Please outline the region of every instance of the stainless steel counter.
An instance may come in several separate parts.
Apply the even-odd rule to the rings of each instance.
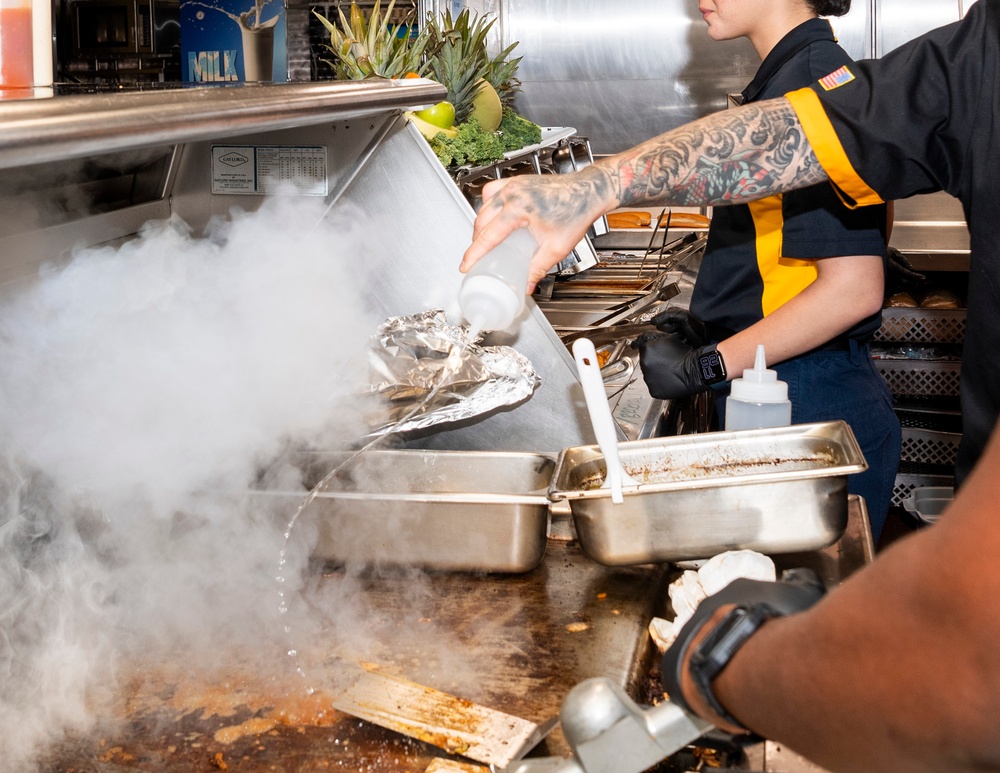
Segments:
[[[372,79],[356,82],[258,84],[67,96],[0,102],[0,168],[12,167],[0,175],[0,291],[14,296],[33,286],[45,272],[59,269],[93,246],[132,242],[148,222],[180,217],[196,237],[206,234],[210,223],[230,218],[233,212],[262,212],[263,230],[278,233],[285,222],[267,223],[276,198],[322,197],[327,207],[319,220],[349,220],[329,242],[330,258],[342,262],[355,297],[367,299],[367,319],[357,323],[373,328],[381,320],[436,308],[456,313],[459,284],[458,260],[471,241],[473,209],[414,126],[401,119],[401,112],[443,99],[444,87],[425,79],[390,81]],[[531,360],[542,382],[530,401],[406,441],[415,447],[472,450],[551,451],[593,440],[572,359],[539,311],[530,302],[516,334],[493,334],[487,343],[511,345]],[[304,166],[296,161],[285,174],[301,173],[307,184],[286,195],[275,183],[281,167],[273,159],[298,159],[301,148],[310,149]],[[230,186],[232,163],[241,168],[238,184]],[[349,269],[352,263],[367,267],[363,273]]]
[[[329,651],[336,632],[329,626],[346,590],[368,611],[354,638],[371,642],[358,655],[398,675],[537,723],[557,715],[564,697],[577,682],[592,676],[608,676],[639,698],[647,688],[648,671],[656,660],[647,631],[649,618],[666,614],[665,589],[677,575],[670,565],[611,569],[589,562],[570,538],[565,521],[558,515],[542,566],[524,575],[486,576],[435,574],[416,577],[411,573],[350,575],[338,570],[317,572],[311,606],[322,630],[297,643],[312,697],[283,654],[276,651],[268,664],[249,664],[246,652],[227,651],[225,639],[219,641],[220,658],[215,670],[195,672],[179,652],[176,663],[140,663],[119,687],[109,685],[104,720],[91,734],[70,739],[47,755],[42,771],[99,770],[103,773],[140,770],[192,773],[225,769],[245,771],[315,771],[337,769],[375,773],[423,773],[434,759],[446,756],[440,749],[342,715],[328,708],[343,654]],[[775,557],[779,567],[810,565],[833,585],[870,561],[874,552],[862,501],[851,497],[847,532],[835,545],[817,553]],[[770,746],[763,743],[749,749],[740,770],[765,770]],[[537,753],[566,756],[569,750],[557,728]]]

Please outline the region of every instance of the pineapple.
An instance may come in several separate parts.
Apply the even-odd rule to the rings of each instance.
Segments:
[[[349,20],[339,7],[340,27],[314,11],[313,12],[330,33],[331,41],[327,48],[334,55],[335,61],[326,60],[333,68],[337,79],[348,80],[358,80],[371,77],[398,78],[412,72],[422,75],[428,68],[427,63],[421,63],[429,38],[426,31],[421,31],[414,39],[400,32],[401,28],[408,29],[412,20],[408,16],[401,24],[390,25],[387,20],[392,17],[395,0],[391,0],[383,17],[380,8],[381,0],[377,0],[368,20],[355,2],[351,3]]]
[[[463,9],[453,21],[450,10],[446,12],[443,21],[430,16],[426,28],[430,41],[428,45],[430,70],[429,75],[448,89],[448,99],[455,107],[456,125],[466,122],[473,108],[473,101],[480,87],[480,82],[490,72],[490,64],[486,52],[486,36],[494,22],[478,17],[473,21],[469,9]]]
[[[521,58],[508,59],[509,55],[518,43],[514,42],[489,62],[488,70],[484,77],[493,87],[497,92],[504,108],[513,109],[516,96],[520,89],[521,83],[516,74]]]

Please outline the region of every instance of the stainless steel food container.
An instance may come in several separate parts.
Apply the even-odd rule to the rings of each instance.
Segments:
[[[609,489],[600,488],[607,468],[598,446],[567,448],[560,453],[549,493],[550,500],[568,500],[582,549],[595,562],[612,566],[705,558],[731,549],[753,549],[767,554],[819,549],[835,542],[843,533],[847,520],[847,475],[865,470],[867,465],[848,424],[838,421],[760,430],[706,433],[620,443],[620,455],[625,470],[645,483],[624,488],[624,503],[613,504]]]
[[[546,491],[554,471],[554,458],[545,454],[506,452],[405,450],[370,450],[352,459],[350,454],[316,453],[302,456],[307,485],[314,486],[339,465],[343,465],[303,511],[301,518],[314,519],[319,536],[312,557],[337,562],[420,566],[427,569],[516,573],[529,571],[541,562],[546,548],[548,517]],[[300,492],[290,495],[303,502],[305,494]]]

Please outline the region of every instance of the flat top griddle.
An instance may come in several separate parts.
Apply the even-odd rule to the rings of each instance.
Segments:
[[[652,615],[664,615],[666,586],[679,572],[670,565],[610,568],[588,561],[574,542],[550,539],[543,564],[529,573],[513,575],[436,574],[424,578],[420,603],[413,603],[411,575],[348,577],[340,571],[317,571],[318,592],[311,596],[321,617],[325,598],[336,604],[348,582],[368,607],[365,627],[376,642],[370,654],[397,675],[539,724],[557,715],[567,692],[581,680],[597,675],[612,678],[641,701],[650,688],[649,666],[654,662],[646,627]],[[182,652],[172,664],[148,664],[115,699],[96,730],[54,747],[40,765],[42,772],[81,773],[259,771],[290,773],[339,770],[372,773],[423,773],[434,759],[448,756],[440,749],[328,709],[334,693],[325,691],[322,650],[305,667],[311,684],[322,688],[308,696],[298,675],[253,670],[240,652],[227,652],[221,640],[219,668],[195,673],[186,667]],[[839,542],[821,551],[774,557],[779,569],[808,565],[831,586],[874,559],[865,506],[851,495],[847,530]],[[441,633],[464,651],[464,669],[449,669],[439,661]],[[571,752],[557,727],[537,750],[540,754],[566,756]]]
[[[667,568],[653,566],[613,571],[587,560],[573,542],[550,540],[542,566],[523,575],[436,574],[422,579],[426,592],[418,606],[412,601],[412,578],[404,572],[393,576],[348,578],[339,570],[322,571],[312,600],[321,616],[325,597],[335,604],[346,582],[363,595],[370,612],[364,624],[379,643],[368,657],[397,675],[539,724],[557,715],[566,693],[583,678],[601,675],[633,688],[640,677],[637,670],[650,616],[662,613]],[[266,673],[241,662],[241,653],[233,651],[217,670],[195,673],[187,669],[180,652],[177,663],[142,668],[91,736],[69,740],[50,754],[41,767],[46,771],[220,771],[362,771],[369,773],[424,771],[434,758],[447,756],[442,750],[328,709],[335,690],[326,693],[323,656],[311,657],[305,669],[310,686],[321,688],[310,697],[297,674]],[[439,662],[440,639],[424,632],[445,630],[448,648],[462,650],[463,668],[453,669]],[[569,753],[557,728],[544,743],[551,754]]]

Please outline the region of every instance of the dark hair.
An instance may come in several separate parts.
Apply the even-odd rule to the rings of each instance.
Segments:
[[[807,0],[807,3],[814,12],[820,16],[841,16],[849,12],[851,5],[851,0]]]

